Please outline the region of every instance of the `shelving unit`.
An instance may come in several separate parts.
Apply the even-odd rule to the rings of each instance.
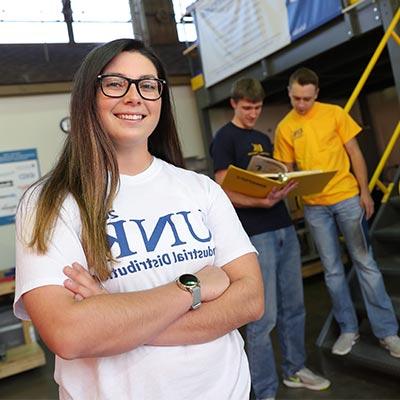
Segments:
[[[31,369],[44,365],[46,362],[45,355],[43,350],[36,341],[33,325],[28,321],[22,321],[22,326],[24,338],[24,344],[19,346],[14,347],[7,350],[5,360],[0,361],[0,379]],[[14,293],[15,287],[15,281],[8,281],[6,282],[0,282],[0,296],[3,296]]]

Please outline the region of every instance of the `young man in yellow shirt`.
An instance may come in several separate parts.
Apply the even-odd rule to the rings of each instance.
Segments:
[[[339,106],[316,101],[319,89],[319,80],[315,72],[306,68],[301,68],[294,72],[289,79],[289,96],[293,108],[278,125],[275,138],[274,158],[285,162],[291,170],[296,166],[300,170],[318,169],[338,171],[321,194],[304,197],[305,215],[324,267],[325,281],[332,300],[334,316],[339,325],[341,333],[331,350],[334,354],[343,355],[348,354],[359,337],[357,316],[352,301],[341,258],[337,226],[343,235],[359,281],[369,319],[374,334],[393,357],[400,357],[400,339],[398,335],[398,323],[380,272],[373,257],[372,250],[365,238],[363,219],[367,219],[374,213],[374,204],[369,192],[366,165],[355,136],[361,131],[361,127]]]
[[[306,359],[304,335],[305,317],[300,248],[295,229],[283,200],[294,187],[288,185],[284,188],[268,194],[265,198],[257,198],[226,190],[227,195],[233,204],[245,230],[257,251],[264,284],[265,313],[261,319],[246,326],[246,340],[253,391],[257,400],[275,400],[279,382],[271,336],[272,331],[276,326],[281,350],[283,382],[286,386],[294,388],[306,388],[312,390],[324,390],[330,386],[330,381],[314,373],[305,366]],[[215,180],[221,184],[230,164],[246,169],[253,155],[271,156],[274,149],[268,136],[255,128],[262,111],[265,92],[260,82],[252,78],[242,78],[233,83],[230,102],[233,109],[233,119],[218,130],[211,145],[210,151],[214,162]]]

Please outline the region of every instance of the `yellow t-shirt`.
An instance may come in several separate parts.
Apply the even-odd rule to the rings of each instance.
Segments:
[[[317,169],[325,171],[338,170],[336,174],[320,194],[304,196],[304,203],[312,205],[331,205],[359,194],[358,182],[350,171],[350,161],[344,145],[361,131],[360,126],[340,107],[336,105],[315,102],[312,108],[306,115],[302,116],[294,110],[290,111],[278,125],[275,136],[274,151],[274,158],[287,163],[296,163],[299,170],[310,170]]]

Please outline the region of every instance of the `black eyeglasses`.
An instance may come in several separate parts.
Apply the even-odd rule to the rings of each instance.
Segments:
[[[97,77],[103,94],[108,97],[115,98],[121,98],[127,94],[132,84],[134,84],[139,94],[143,99],[153,101],[157,100],[161,97],[166,81],[158,78],[148,78],[132,79],[118,75],[104,74]]]

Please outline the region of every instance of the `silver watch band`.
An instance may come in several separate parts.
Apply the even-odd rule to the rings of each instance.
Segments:
[[[201,293],[200,286],[197,286],[191,290],[192,296],[192,309],[197,309],[201,304]]]

